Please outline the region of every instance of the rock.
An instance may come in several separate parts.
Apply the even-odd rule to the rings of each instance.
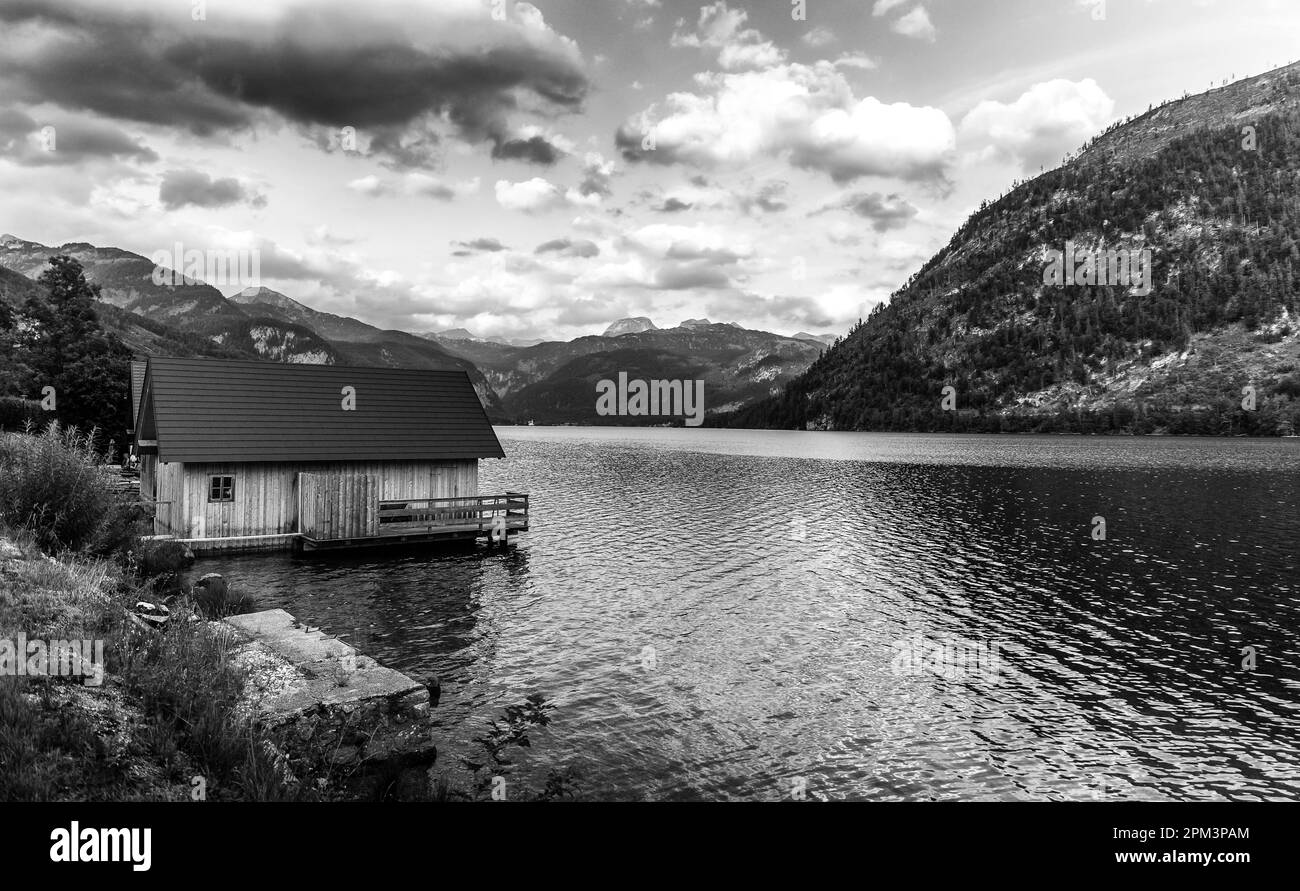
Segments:
[[[356,764],[360,761],[361,753],[359,748],[352,745],[340,745],[330,756],[330,760],[333,764],[341,766],[348,766]]]
[[[161,627],[169,621],[171,613],[167,606],[146,601],[137,601],[131,611],[134,616],[153,627]]]
[[[193,584],[193,595],[201,611],[207,616],[222,617],[246,612],[253,607],[253,598],[231,591],[227,580],[218,573],[207,573]]]
[[[160,540],[147,542],[142,546],[140,554],[140,570],[145,577],[165,577],[175,575],[192,565],[195,558],[193,553],[188,546],[175,541]]]
[[[228,584],[224,577],[217,573],[209,573],[202,576],[194,585],[195,589],[203,588],[206,596],[223,602],[227,599],[228,592]]]

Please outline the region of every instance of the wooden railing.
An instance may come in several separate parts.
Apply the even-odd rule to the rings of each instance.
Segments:
[[[378,513],[379,535],[400,534],[411,530],[448,531],[475,530],[491,533],[496,517],[502,517],[506,531],[520,531],[528,529],[529,515],[529,498],[527,494],[509,492],[501,495],[430,499],[388,500],[380,501]]]

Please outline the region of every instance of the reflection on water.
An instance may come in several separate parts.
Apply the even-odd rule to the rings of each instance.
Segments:
[[[1300,444],[1295,441],[948,436],[587,428],[500,428],[508,460],[483,462],[482,490],[525,490],[533,495],[533,529],[508,553],[471,548],[324,558],[265,556],[203,560],[198,570],[223,572],[267,607],[280,606],[412,676],[441,679],[441,758],[449,764],[502,708],[540,691],[558,705],[552,725],[535,734],[519,777],[537,787],[548,766],[575,765],[587,794],[599,798],[780,798],[802,777],[810,797],[836,799],[1287,799],[1300,794],[1299,645]],[[903,640],[997,643],[1002,663],[996,674],[892,671]],[[1106,538],[1095,541],[1093,517],[1104,517]],[[1256,667],[1242,668],[1251,647]]]

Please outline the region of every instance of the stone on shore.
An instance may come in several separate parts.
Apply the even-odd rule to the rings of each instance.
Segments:
[[[432,760],[436,753],[432,731],[428,689],[422,684],[367,657],[344,642],[303,626],[284,610],[276,609],[225,618],[224,622],[240,636],[233,660],[248,673],[243,705],[258,724],[267,729],[291,761],[311,769],[379,763],[416,763]]]

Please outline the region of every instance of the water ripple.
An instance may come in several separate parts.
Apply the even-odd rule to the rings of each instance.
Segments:
[[[1300,625],[1300,476],[1296,441],[767,433],[730,431],[503,428],[508,461],[483,463],[482,488],[530,491],[535,514],[530,534],[510,553],[458,550],[322,559],[251,557],[203,561],[200,570],[223,572],[260,599],[337,633],[400,671],[441,678],[440,747],[450,763],[503,707],[539,691],[558,704],[553,724],[537,733],[520,770],[535,786],[548,768],[570,763],[580,770],[585,794],[596,798],[777,799],[799,778],[812,798],[877,800],[1276,799],[1300,795],[1300,649],[1294,633]],[[998,645],[997,672],[899,674],[895,664],[904,640]],[[1094,538],[1095,516],[1105,518],[1105,539]]]

